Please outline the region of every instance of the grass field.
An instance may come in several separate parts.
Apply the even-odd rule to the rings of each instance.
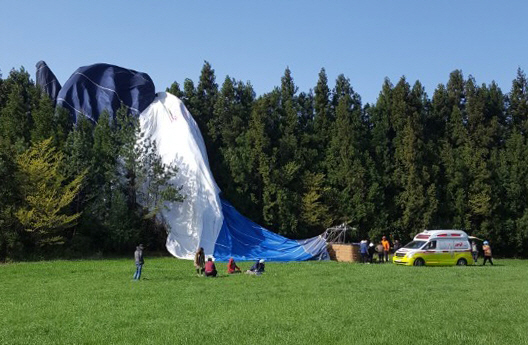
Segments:
[[[390,264],[368,265],[328,262],[266,263],[267,272],[262,277],[242,275],[226,276],[224,263],[216,263],[221,276],[217,278],[196,277],[191,262],[167,258],[146,258],[142,281],[131,281],[135,268],[132,260],[57,261],[0,265],[0,344],[430,344],[528,344],[528,261],[514,260],[496,260],[495,267],[401,267]],[[248,269],[251,263],[239,263],[242,269]]]

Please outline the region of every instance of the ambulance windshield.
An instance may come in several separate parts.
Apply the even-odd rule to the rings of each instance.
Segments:
[[[404,248],[411,249],[418,249],[422,247],[426,242],[427,241],[413,241],[404,246]]]

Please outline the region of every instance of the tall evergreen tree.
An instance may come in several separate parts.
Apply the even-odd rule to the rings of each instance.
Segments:
[[[393,85],[388,79],[385,79],[380,93],[375,106],[369,109],[371,125],[371,152],[373,153],[375,168],[372,174],[372,193],[376,216],[372,221],[371,230],[369,234],[371,238],[375,238],[386,232],[396,221],[397,217],[397,212],[395,200],[397,190],[392,179],[395,167],[393,139],[394,140],[396,131],[393,126],[392,111]],[[403,235],[394,233],[396,237],[401,240],[405,240],[400,236]]]
[[[31,141],[36,142],[55,136],[54,129],[55,129],[54,118],[54,110],[53,103],[50,99],[46,94],[41,94],[39,97],[38,104],[37,108],[34,110],[32,116],[34,125],[31,134]],[[52,141],[55,143],[55,140]]]
[[[177,82],[173,82],[170,87],[166,89],[166,91],[177,97],[181,99],[183,99],[185,94],[184,93],[180,88],[180,86]]]
[[[5,149],[13,149],[17,152],[20,152],[27,148],[30,140],[31,119],[27,104],[24,100],[23,93],[25,92],[20,86],[16,85],[12,88],[5,106],[0,115],[0,130],[1,146]]]
[[[408,238],[425,228],[429,228],[436,209],[436,194],[435,187],[429,182],[429,173],[424,165],[424,149],[423,126],[426,96],[421,85],[417,82],[412,90],[405,78],[401,78],[393,91],[392,106],[391,104],[395,134],[393,142],[395,165],[393,179],[397,192],[395,202],[399,209],[399,215],[394,232],[398,237]]]
[[[334,99],[337,103],[335,122],[332,129],[329,149],[327,157],[328,180],[336,197],[334,207],[337,211],[336,218],[341,222],[351,222],[363,236],[373,227],[370,220],[373,215],[374,207],[371,198],[371,168],[372,162],[368,148],[367,135],[368,128],[363,121],[363,114],[360,96],[354,92],[348,79],[341,75],[337,78]]]
[[[86,172],[83,172],[66,184],[67,177],[60,173],[64,158],[62,153],[53,147],[50,138],[35,144],[29,149],[17,157],[18,173],[17,179],[20,184],[24,202],[16,212],[16,216],[26,231],[32,234],[34,243],[41,246],[51,244],[62,244],[64,240],[63,230],[74,225],[80,213],[67,214],[63,211],[72,202],[79,191]]]

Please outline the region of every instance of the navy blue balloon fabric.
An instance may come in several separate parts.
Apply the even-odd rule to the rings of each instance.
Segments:
[[[36,71],[36,84],[40,86],[43,91],[48,95],[55,105],[58,94],[61,89],[61,86],[54,74],[44,61],[39,61],[36,65],[37,70]]]
[[[138,115],[155,99],[155,89],[154,84],[148,74],[108,64],[95,64],[77,69],[67,81],[59,92],[56,104],[69,110],[76,120],[81,113],[93,121],[97,121],[101,113],[106,109],[112,117],[123,104],[127,107],[130,112]]]
[[[327,249],[327,242],[320,236],[303,240],[294,240],[286,238],[270,231],[262,227],[243,216],[229,203],[222,198],[222,210],[224,217],[224,221],[215,245],[214,256],[216,260],[223,261],[228,261],[231,257],[238,261],[264,259],[270,261],[293,261],[316,260],[329,260],[329,255]]]

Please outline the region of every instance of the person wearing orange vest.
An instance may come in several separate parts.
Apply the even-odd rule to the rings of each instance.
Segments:
[[[385,259],[385,262],[389,262],[389,258],[390,244],[388,240],[387,241],[386,236],[383,236],[382,238],[382,242]]]
[[[488,241],[484,241],[483,244],[484,260],[482,265],[486,265],[486,261],[488,261],[493,265],[492,257],[492,253],[491,248]]]

